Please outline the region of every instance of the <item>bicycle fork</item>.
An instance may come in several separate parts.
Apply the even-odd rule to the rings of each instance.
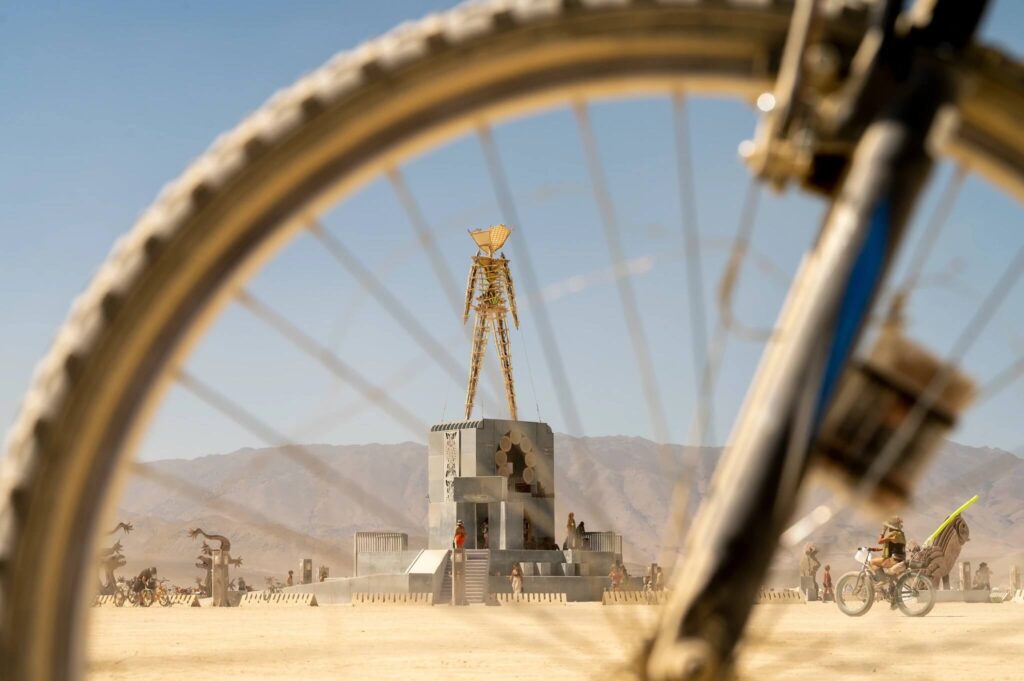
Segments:
[[[707,499],[697,515],[686,541],[686,558],[675,574],[675,591],[656,635],[643,654],[640,676],[655,681],[726,678],[730,673],[734,648],[740,639],[782,531],[792,515],[810,459],[811,444],[847,360],[859,339],[873,302],[902,237],[914,204],[934,165],[926,149],[926,137],[940,108],[952,98],[952,79],[938,63],[917,68],[899,97],[868,126],[855,149],[848,171],[825,218],[818,240],[800,267],[731,434],[729,445],[714,475]]]

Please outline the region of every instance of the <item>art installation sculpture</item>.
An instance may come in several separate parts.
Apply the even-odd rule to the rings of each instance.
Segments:
[[[119,539],[110,547],[101,550],[98,556],[99,565],[103,575],[99,580],[98,594],[103,595],[113,595],[117,588],[115,570],[126,565],[126,560],[122,552],[123,547]],[[126,534],[130,533],[134,528],[131,523],[119,522],[114,528],[105,534],[109,536],[114,534],[121,530]]]
[[[816,575],[821,565],[820,561],[817,557],[817,547],[813,544],[807,544],[800,559],[800,576],[812,578],[816,581]]]
[[[230,556],[231,541],[224,535],[207,533],[201,528],[195,528],[188,531],[190,537],[194,539],[201,536],[210,540],[215,540],[219,542],[219,548],[210,548],[207,542],[203,542],[203,551],[196,566],[205,567],[209,560],[209,567],[207,572],[209,593],[213,600],[212,607],[226,607],[230,605],[230,600],[228,594],[230,590],[229,569],[230,565],[241,565],[241,558],[232,560]]]
[[[817,572],[820,568],[821,564],[817,556],[817,547],[813,543],[806,545],[800,558],[799,566],[801,581],[801,589],[807,596],[808,600],[818,600],[818,595]]]
[[[510,354],[510,345],[506,316],[509,312],[517,329],[519,324],[513,284],[507,259],[501,254],[495,258],[495,253],[503,246],[511,232],[507,226],[499,224],[486,229],[470,231],[470,234],[479,249],[473,257],[466,290],[463,324],[468,320],[471,308],[476,311],[472,344],[470,369],[465,404],[465,417],[467,421],[471,418],[488,329],[493,333],[503,374],[507,401],[511,420],[517,420],[517,409]]]
[[[119,530],[123,530],[125,534],[129,534],[134,528],[131,523],[119,522],[112,530],[106,533],[108,536],[115,534]]]
[[[115,570],[122,567],[126,564],[126,560],[122,552],[122,546],[119,540],[112,547],[102,550],[98,559],[103,575],[99,582],[98,595],[114,595],[117,589],[117,579],[115,574]]]
[[[201,553],[197,556],[195,566],[203,570],[203,576],[196,578],[197,584],[204,594],[210,595],[212,586],[212,569],[213,565],[212,554],[212,549],[206,541],[204,541],[201,548]]]
[[[910,559],[913,565],[921,565],[927,576],[931,579],[933,584],[939,584],[940,580],[943,588],[949,589],[949,575],[956,563],[964,544],[970,540],[970,533],[969,528],[962,515],[958,515],[936,535],[931,544],[914,551],[912,546]]]
[[[209,540],[216,540],[220,542],[219,550],[226,552],[230,552],[231,544],[230,540],[225,536],[217,534],[209,534],[200,528],[196,528],[189,530],[189,536],[194,539],[200,536],[204,537]]]

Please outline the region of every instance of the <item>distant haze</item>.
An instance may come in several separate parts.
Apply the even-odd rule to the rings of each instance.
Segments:
[[[359,530],[395,530],[407,532],[414,547],[424,547],[427,521],[426,451],[419,443],[353,445],[308,445],[299,453],[313,464],[302,465],[281,448],[244,449],[228,454],[147,463],[149,469],[187,481],[212,501],[203,504],[138,476],[131,480],[121,501],[118,520],[132,521],[136,531],[121,539],[129,562],[125,572],[153,563],[178,584],[188,584],[200,572],[193,564],[201,544],[188,538],[184,530],[195,526],[231,537],[233,555],[243,557],[243,567],[233,572],[261,585],[264,575],[284,576],[303,557],[313,557],[315,565],[330,564],[333,577],[351,574],[352,535]],[[679,465],[685,448],[674,445],[662,451],[650,440],[633,437],[574,438],[556,435],[556,528],[561,542],[565,517],[570,510],[592,530],[614,529],[624,535],[626,561],[638,566],[658,559],[673,485],[661,462]],[[948,443],[920,483],[915,507],[904,511],[908,538],[922,542],[953,509],[975,493],[981,500],[966,513],[972,537],[960,557],[975,564],[984,559],[994,568],[996,585],[1007,582],[1008,565],[1024,555],[1024,460],[1003,451]],[[855,567],[850,557],[856,546],[872,541],[878,530],[877,520],[850,510],[811,538],[836,575]],[[705,447],[697,458],[695,503],[703,496],[722,449]],[[350,497],[329,481],[323,470],[339,472],[370,493],[365,496]],[[779,553],[774,573],[788,580],[798,559],[794,550]],[[810,508],[825,498],[823,490],[813,490],[803,506]],[[390,509],[392,523],[380,517],[380,508]]]

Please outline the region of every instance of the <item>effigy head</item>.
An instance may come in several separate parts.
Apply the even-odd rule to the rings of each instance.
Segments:
[[[815,544],[810,543],[805,546],[805,554],[809,555],[813,555],[817,552],[817,548]]]
[[[961,544],[967,543],[970,539],[970,533],[969,528],[966,522],[963,518],[963,516],[958,516],[952,523]]]
[[[492,255],[500,249],[504,244],[511,232],[509,228],[503,224],[498,224],[485,229],[471,230],[470,235],[480,250],[488,256]]]

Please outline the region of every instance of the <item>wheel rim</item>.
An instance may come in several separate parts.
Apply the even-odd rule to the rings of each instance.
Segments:
[[[467,97],[461,109],[437,113],[435,125],[416,134],[399,130],[395,138],[379,140],[377,148],[367,151],[363,163],[347,166],[348,177],[344,183],[321,177],[308,179],[301,201],[280,202],[266,212],[289,216],[352,191],[367,177],[403,157],[410,156],[443,136],[451,137],[458,129],[466,129],[475,115],[502,118],[549,105],[568,96],[590,93],[635,92],[686,87],[699,91],[717,91],[727,87],[742,95],[754,95],[769,86],[771,75],[760,61],[765,56],[744,45],[739,57],[722,55],[718,63],[695,59],[693,48],[674,48],[672,60],[656,54],[656,46],[637,43],[629,60],[616,55],[613,65],[599,59],[602,46],[595,43],[590,73],[565,74],[552,63],[546,76],[505,94],[504,98],[486,103]],[[72,541],[73,537],[92,536],[98,514],[79,513],[78,508],[93,508],[86,500],[106,497],[117,467],[137,437],[160,395],[169,365],[181,357],[203,328],[202,320],[210,320],[224,300],[217,293],[255,268],[298,227],[293,226],[275,231],[268,227],[261,241],[222,263],[217,284],[200,296],[180,297],[178,313],[192,320],[186,333],[169,334],[156,329],[147,341],[135,341],[152,351],[156,366],[145,366],[136,352],[136,370],[131,381],[102,405],[70,409],[72,421],[87,421],[92,409],[105,410],[104,429],[90,429],[91,436],[72,446],[73,451],[111,452],[106,458],[98,455],[79,457],[91,461],[78,486],[54,513],[62,514],[57,528],[46,527],[49,517],[21,536],[53,536],[58,548],[25,552],[29,559],[6,570],[5,575],[19,575],[39,566],[82,565],[87,559],[86,542]],[[49,620],[33,619],[32,638],[60,641],[48,655],[55,659],[76,659],[76,651],[68,652],[82,608],[78,606],[70,618],[61,603],[81,603],[83,590],[73,579],[58,593],[37,596],[37,606],[52,614]],[[12,450],[21,459],[35,446],[32,435],[20,440],[13,438]],[[777,25],[769,29],[783,35],[788,11],[777,11]],[[99,372],[121,360],[113,355],[97,364]],[[327,165],[339,174],[346,172],[346,165],[337,160]],[[763,11],[749,15],[762,22],[768,15]],[[743,16],[737,9],[722,12],[727,17]],[[40,583],[63,583],[48,575]],[[130,396],[145,396],[135,403]],[[206,229],[206,224],[195,226],[196,230]]]
[[[872,597],[869,591],[872,586],[864,575],[855,577],[851,576],[842,578],[836,588],[836,599],[843,610],[853,614],[859,614],[871,606]]]
[[[897,597],[901,610],[909,616],[919,616],[931,608],[936,596],[932,586],[927,578],[920,575],[908,575],[900,580],[897,586]]]

